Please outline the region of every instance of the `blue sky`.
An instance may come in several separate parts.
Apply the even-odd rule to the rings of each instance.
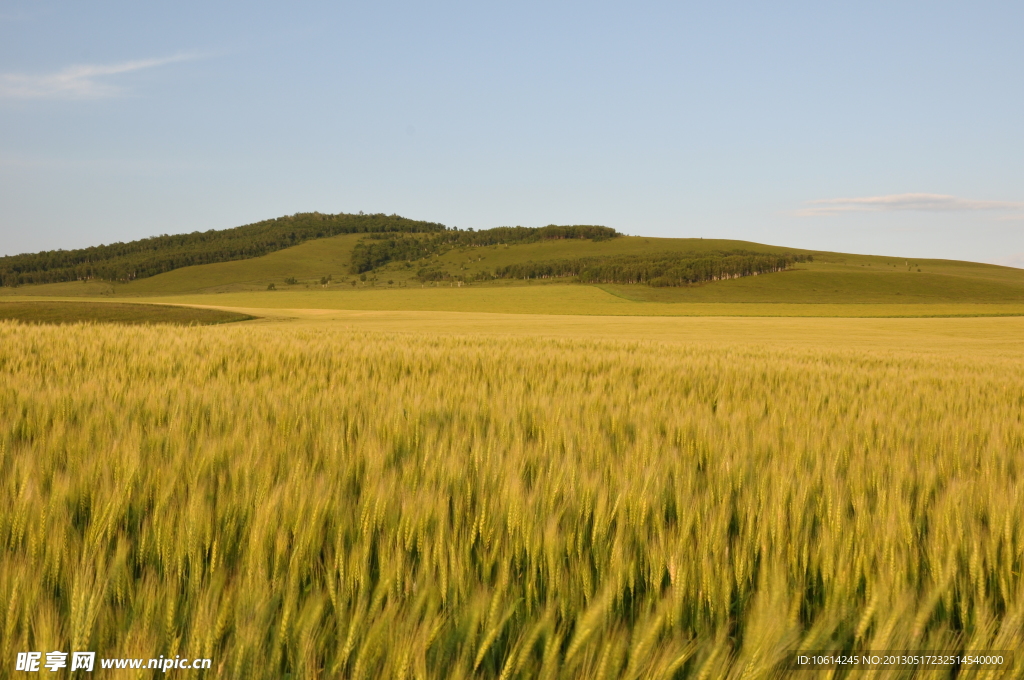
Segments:
[[[1024,264],[1024,2],[507,3],[142,3],[3,0],[0,4],[0,254],[91,245],[158,234],[224,228],[293,212],[386,212],[463,227],[596,222],[633,234],[738,238],[807,248]]]

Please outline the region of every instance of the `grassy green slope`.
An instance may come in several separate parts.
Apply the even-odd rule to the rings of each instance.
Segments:
[[[554,241],[503,247],[467,248],[453,251],[434,260],[439,268],[471,276],[478,272],[519,262],[551,260],[596,256],[741,249],[765,252],[813,253],[815,262],[798,264],[792,271],[731,280],[690,287],[656,288],[644,285],[609,285],[600,287],[613,295],[640,302],[745,303],[863,303],[867,304],[960,303],[1024,303],[1024,270],[985,264],[944,260],[929,260],[810,251],[734,240],[623,237],[601,242]],[[413,280],[420,263],[408,267],[395,262],[377,274],[378,282],[391,280],[420,285]]]
[[[79,249],[45,251],[0,257],[0,285],[11,287],[23,285],[94,280],[125,283],[192,265],[208,264],[255,258],[312,240],[343,234],[368,233],[439,233],[446,231],[444,225],[385,215],[299,213],[232,228],[150,237],[125,243],[119,242]]]
[[[183,268],[120,286],[118,293],[132,295],[158,295],[182,292],[200,291],[213,293],[241,290],[265,289],[270,282],[283,288],[285,278],[294,277],[300,281],[300,286],[317,281],[323,276],[331,275],[336,278],[347,272],[352,248],[363,234],[345,234],[328,238],[314,240],[258,258]]]
[[[497,246],[456,249],[434,260],[439,267],[455,274],[462,273],[472,275],[478,272],[530,261],[542,261],[604,256],[660,254],[666,252],[694,252],[744,250],[755,250],[761,252],[775,252],[807,253],[811,251],[759,244],[745,241],[720,239],[682,239],[625,236],[603,241],[575,240],[556,240],[508,246]],[[397,263],[388,266],[387,270],[401,273],[404,267]],[[419,266],[417,262],[411,269],[415,270]]]
[[[363,234],[344,234],[338,236],[313,240],[257,258],[186,267],[129,283],[87,282],[54,283],[16,288],[0,288],[0,294],[41,296],[48,295],[64,297],[81,296],[147,296],[189,293],[215,293],[265,289],[272,281],[277,287],[287,288],[284,279],[292,276],[300,281],[299,287],[316,283],[322,276],[331,275],[337,278],[347,272],[352,248]]]
[[[805,303],[877,303],[900,304],[943,303],[999,303],[1024,302],[1024,271],[990,265],[921,260],[918,267],[892,266],[876,263],[861,265],[822,261],[799,264],[794,270],[760,276],[729,280],[707,285],[684,288],[654,288],[643,286],[601,286],[608,292],[631,300],[651,302],[735,302],[753,303],[774,302]]]
[[[604,241],[560,240],[505,246],[467,247],[414,262],[394,262],[373,272],[364,284],[348,273],[351,251],[362,235],[348,234],[311,241],[255,259],[189,267],[125,284],[73,283],[0,289],[7,294],[70,296],[158,296],[259,291],[274,283],[280,291],[308,289],[314,296],[324,292],[317,282],[325,274],[334,277],[329,290],[338,293],[364,293],[366,288],[422,288],[415,272],[426,266],[469,277],[481,272],[516,263],[598,256],[742,249],[764,252],[813,253],[814,262],[798,264],[794,270],[682,288],[656,288],[640,285],[603,285],[601,296],[637,303],[724,303],[857,304],[1024,304],[1024,270],[977,263],[819,252],[724,239],[671,239],[647,237],[622,237]],[[472,284],[472,288],[538,286],[546,282],[498,281]],[[395,297],[351,300],[352,309],[399,302]],[[288,276],[300,280],[296,286],[283,283]],[[337,299],[322,306],[337,308]],[[412,307],[418,309],[430,302],[417,302]],[[559,286],[562,296],[569,290]]]

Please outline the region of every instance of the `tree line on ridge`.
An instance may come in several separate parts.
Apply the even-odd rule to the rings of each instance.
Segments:
[[[676,252],[582,258],[516,263],[467,275],[452,274],[436,265],[424,266],[417,271],[417,278],[424,282],[441,281],[483,281],[499,279],[521,279],[525,280],[563,278],[583,283],[643,284],[657,287],[682,286],[782,271],[791,268],[794,263],[813,261],[813,255],[786,253],[775,254],[740,250],[726,251]]]
[[[229,229],[156,236],[126,243],[121,242],[73,250],[57,250],[0,257],[0,286],[13,286],[95,279],[124,282],[152,276],[186,266],[255,258],[314,239],[350,233],[382,234],[393,233],[434,233],[447,231],[444,224],[411,220],[396,215],[374,214],[324,214],[313,212],[281,217]]]

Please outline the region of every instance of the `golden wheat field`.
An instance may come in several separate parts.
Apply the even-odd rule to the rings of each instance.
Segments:
[[[0,322],[0,643],[5,663],[23,650],[94,650],[102,657],[210,657],[209,678],[785,678],[791,650],[1013,650],[1024,636],[1024,363],[1019,352],[961,353],[696,342],[383,332],[334,326],[249,325],[177,328],[100,325],[30,326]],[[874,678],[909,677],[904,670],[872,673]],[[132,677],[123,669],[81,677]],[[828,672],[799,671],[800,678],[836,677]]]

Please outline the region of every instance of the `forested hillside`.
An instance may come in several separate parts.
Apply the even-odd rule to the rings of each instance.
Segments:
[[[797,262],[806,262],[814,259],[808,254],[758,252],[740,249],[703,251],[653,252],[641,255],[611,255],[521,262],[470,273],[452,273],[435,257],[457,249],[501,245],[514,245],[564,239],[607,240],[621,235],[612,228],[591,225],[549,226],[540,228],[502,227],[480,231],[451,230],[426,236],[406,234],[370,234],[353,248],[349,274],[364,274],[393,263],[418,264],[416,276],[421,282],[440,281],[483,281],[497,279],[573,278],[584,283],[608,283],[645,284],[658,287],[677,286],[783,271]]]
[[[313,212],[281,217],[229,229],[174,235],[163,235],[125,243],[116,243],[72,250],[60,250],[0,257],[0,285],[6,286],[94,279],[113,281],[128,281],[152,276],[186,266],[255,258],[313,239],[349,233],[402,233],[446,232],[443,224],[411,220],[394,215],[322,214]]]
[[[530,262],[498,268],[492,274],[492,278],[538,278],[573,277],[584,283],[646,284],[653,286],[680,286],[782,271],[797,262],[812,261],[811,255],[773,254],[736,250],[738,251],[691,253],[663,253],[644,256],[632,255],[602,258],[585,258],[544,262]]]
[[[620,236],[614,229],[602,226],[586,225],[573,225],[569,226],[549,225],[541,228],[513,227],[499,227],[482,231],[466,230],[449,230],[426,237],[410,237],[399,234],[372,234],[353,249],[350,273],[357,274],[369,271],[393,261],[412,261],[433,255],[442,254],[458,247],[524,244],[549,240],[572,239],[585,239],[600,241]]]
[[[568,278],[584,283],[644,284],[655,287],[682,286],[782,271],[790,268],[794,263],[814,261],[811,254],[769,253],[740,250],[695,252],[691,251],[661,252],[639,255],[617,255],[520,262],[494,268],[479,270],[472,274],[453,274],[435,263],[428,263],[417,270],[417,277],[422,281],[484,281],[498,279],[535,279]]]

